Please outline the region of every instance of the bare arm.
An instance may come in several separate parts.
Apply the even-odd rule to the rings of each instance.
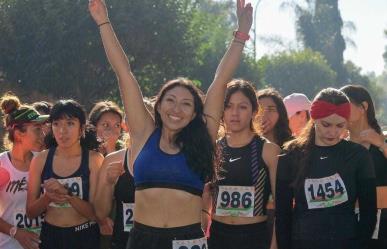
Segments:
[[[104,159],[101,169],[99,173],[97,186],[96,193],[93,203],[97,217],[101,220],[109,216],[112,208],[112,204],[113,198],[114,188],[117,180],[124,170],[122,166],[126,150],[122,150],[109,155]]]
[[[32,159],[30,166],[29,173],[28,187],[27,198],[27,205],[26,209],[27,215],[31,219],[36,217],[45,212],[51,200],[46,193],[41,196],[41,176],[45,161],[47,156],[47,152],[43,152],[38,155]]]
[[[152,132],[154,128],[154,123],[150,113],[146,110],[140,88],[137,81],[131,71],[128,59],[118,40],[112,27],[110,24],[106,7],[103,0],[89,0],[89,9],[91,14],[97,25],[104,23],[106,24],[99,26],[102,40],[108,60],[116,74],[120,88],[121,96],[123,102],[127,120],[131,132],[131,136],[135,138],[137,137],[141,138],[148,133]]]
[[[244,46],[244,41],[236,38],[234,40],[230,45],[217,68],[214,79],[207,92],[204,108],[204,112],[207,116],[207,127],[212,138],[215,142],[219,126],[219,122],[222,116],[224,102],[225,92],[228,83],[231,79],[235,71],[239,64]],[[244,0],[237,0],[238,31],[248,34],[252,24],[252,7],[250,3],[246,5]]]
[[[275,200],[276,178],[278,160],[278,156],[280,153],[281,149],[276,144],[272,143],[265,143],[263,149],[263,158],[265,162],[268,167],[271,187],[272,190],[273,200]],[[275,223],[274,221],[273,229],[272,240],[270,248],[272,249],[276,249],[277,247],[276,235],[275,230]],[[275,201],[274,203],[274,209],[275,207]]]

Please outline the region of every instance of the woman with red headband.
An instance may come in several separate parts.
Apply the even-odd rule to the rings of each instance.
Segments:
[[[332,88],[327,88],[318,93],[311,107],[311,119],[303,133],[298,137],[285,145],[285,154],[280,157],[278,165],[276,191],[276,232],[279,249],[324,249],[328,248],[333,249],[366,248],[372,235],[376,220],[376,201],[375,176],[373,164],[368,152],[365,148],[355,143],[341,139],[341,134],[345,131],[350,114],[350,104],[346,95],[340,91]],[[356,199],[359,203],[360,213],[359,221],[354,211]]]

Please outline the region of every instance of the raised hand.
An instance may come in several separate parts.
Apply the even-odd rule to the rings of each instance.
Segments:
[[[90,13],[97,25],[99,25],[101,24],[109,21],[107,9],[104,0],[89,0],[89,9]]]
[[[237,0],[237,9],[238,27],[238,31],[248,34],[252,25],[253,17],[253,8],[251,4],[252,3],[245,4],[245,0]]]

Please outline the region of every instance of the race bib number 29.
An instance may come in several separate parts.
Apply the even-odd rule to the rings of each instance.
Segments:
[[[81,199],[83,198],[82,179],[81,177],[73,177],[71,178],[61,179],[57,179],[59,183],[60,183],[70,190],[73,196],[76,196],[80,198]],[[49,206],[59,208],[67,208],[71,207],[71,204],[69,203],[58,204],[56,203],[50,203]]]
[[[343,203],[348,201],[348,197],[346,187],[342,179],[338,173],[328,177],[316,179],[306,179],[305,182],[304,189],[309,209],[313,209],[324,208],[332,207]]]
[[[207,240],[204,238],[199,238],[201,239],[187,240],[175,240],[171,243],[173,243],[173,249],[207,249]]]
[[[238,186],[219,186],[219,190],[216,205],[216,215],[221,216],[249,217],[253,217],[254,215],[253,211],[254,207],[254,194],[255,192],[254,187]]]

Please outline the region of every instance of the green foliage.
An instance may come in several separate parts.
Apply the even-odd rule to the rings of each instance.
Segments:
[[[325,87],[334,86],[335,82],[336,74],[329,66],[322,55],[309,49],[302,51],[297,51],[283,52],[270,56],[264,56],[259,62],[260,72],[264,75],[263,82],[265,84],[273,87],[280,91],[284,96],[295,92],[300,92],[312,97],[320,90]]]

